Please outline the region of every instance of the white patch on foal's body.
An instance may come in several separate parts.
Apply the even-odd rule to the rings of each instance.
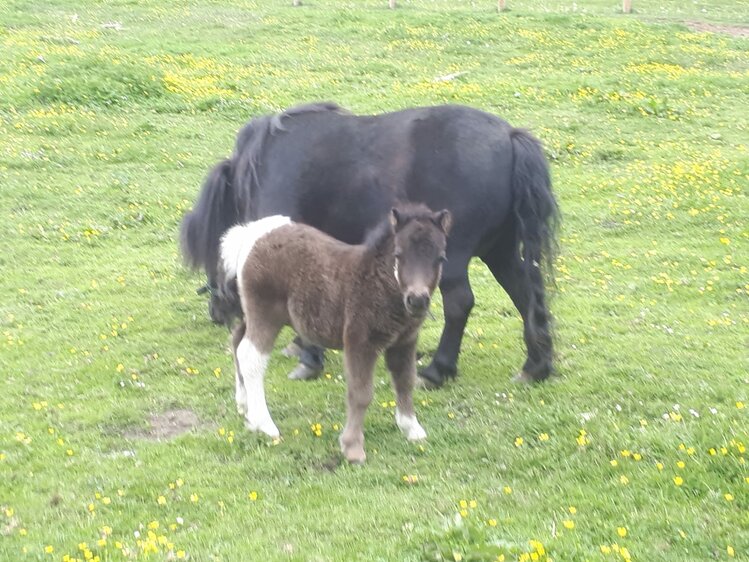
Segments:
[[[261,353],[247,338],[243,338],[237,348],[237,361],[242,377],[246,394],[246,411],[245,418],[247,427],[252,431],[259,431],[275,438],[280,437],[280,432],[272,419],[267,406],[264,388],[264,377],[269,355]]]
[[[221,241],[221,260],[228,279],[232,279],[241,272],[250,253],[257,241],[275,229],[293,223],[289,217],[280,215],[275,215],[233,227],[224,234]],[[241,274],[238,279],[241,287]]]
[[[398,408],[396,408],[395,415],[396,423],[408,441],[418,441],[426,439],[427,435],[424,429],[418,421],[415,415],[407,416],[401,414]]]
[[[395,259],[394,266],[394,276],[398,286],[400,286],[399,271],[398,265],[398,261],[396,260]]]

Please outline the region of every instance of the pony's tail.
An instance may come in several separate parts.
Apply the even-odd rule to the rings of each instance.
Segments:
[[[239,276],[243,270],[246,261],[256,242],[262,237],[274,229],[291,223],[290,217],[275,215],[242,225],[235,226],[228,230],[221,240],[221,264],[227,281]]]
[[[204,268],[208,274],[215,271],[218,260],[218,249],[221,236],[227,229],[238,222],[238,213],[232,180],[233,172],[233,160],[225,159],[212,169],[205,181],[198,199],[192,211],[183,217],[180,235],[182,253],[186,264],[194,269]]]
[[[559,220],[559,211],[551,186],[549,167],[540,142],[527,131],[520,129],[513,129],[510,134],[513,150],[512,188],[513,192],[513,209],[517,226],[517,238],[520,244],[520,254],[529,294],[529,304],[526,313],[527,328],[532,339],[540,345],[551,347],[551,335],[549,331],[549,314],[544,300],[546,282],[553,284],[553,263],[557,252],[556,231]]]

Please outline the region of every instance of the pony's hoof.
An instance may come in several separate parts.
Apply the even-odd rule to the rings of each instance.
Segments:
[[[280,432],[275,424],[272,420],[257,421],[245,419],[245,425],[247,429],[253,432],[263,433],[273,439],[276,439],[280,438]]]
[[[366,459],[366,454],[364,451],[363,447],[356,448],[356,447],[346,449],[342,450],[343,455],[350,464],[361,465],[365,463]]]
[[[320,377],[321,371],[312,368],[300,362],[295,369],[289,373],[288,378],[292,380],[312,380]]]
[[[292,341],[281,351],[282,355],[289,358],[298,358],[302,352],[301,347]]]
[[[512,382],[520,384],[531,384],[537,382],[531,375],[524,371],[521,371],[512,378]]]

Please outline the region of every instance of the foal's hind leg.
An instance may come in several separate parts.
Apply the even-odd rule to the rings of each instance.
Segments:
[[[524,264],[521,259],[516,245],[505,242],[489,251],[482,258],[496,279],[503,287],[520,313],[524,323],[524,338],[527,349],[527,357],[521,372],[515,377],[518,382],[540,381],[548,378],[552,371],[553,345],[550,328],[551,316],[545,301],[545,289],[542,273],[538,266],[530,265],[530,283],[524,271]]]
[[[232,346],[235,368],[235,397],[238,413],[244,417],[247,412],[247,400],[246,391],[243,378],[241,374],[237,357],[237,349],[241,341],[245,334],[246,327],[244,321],[233,329],[232,336]]]
[[[245,422],[248,429],[264,433],[274,438],[279,437],[280,433],[270,415],[266,402],[264,386],[264,376],[269,356],[280,327],[252,324],[251,317],[263,318],[263,316],[247,316],[246,320],[247,326],[244,336],[238,344],[236,351],[236,359],[246,392],[246,407]]]
[[[440,387],[448,377],[455,377],[457,373],[457,362],[464,330],[471,310],[474,304],[474,297],[469,282],[467,269],[471,254],[456,254],[450,255],[448,263],[444,265],[440,287],[443,299],[444,318],[445,322],[439,345],[429,365],[418,374],[427,387]]]
[[[386,364],[391,373],[393,383],[396,393],[396,405],[395,417],[398,427],[409,441],[424,440],[427,436],[425,431],[416,418],[413,403],[413,390],[416,378],[416,342],[414,341],[388,348],[385,353]]]

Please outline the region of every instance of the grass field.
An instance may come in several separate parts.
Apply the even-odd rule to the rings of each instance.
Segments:
[[[392,560],[687,561],[749,559],[749,263],[749,39],[689,30],[685,21],[728,25],[749,22],[747,1],[635,3],[635,15],[622,16],[617,2],[510,1],[511,11],[498,15],[492,1],[412,0],[389,12],[384,1],[310,0],[296,9],[281,1],[7,1],[0,8],[0,508],[0,560]],[[485,109],[533,131],[546,146],[563,215],[554,299],[559,377],[546,384],[526,388],[509,382],[524,360],[520,319],[479,261],[470,267],[477,303],[466,333],[457,381],[439,391],[417,394],[417,411],[430,439],[423,447],[407,444],[393,423],[393,395],[381,364],[366,427],[368,462],[363,468],[341,464],[337,438],[344,416],[341,356],[330,353],[326,376],[311,384],[287,381],[292,361],[275,355],[267,379],[269,405],[285,438],[276,444],[246,432],[234,408],[232,367],[225,330],[208,322],[205,300],[194,293],[204,279],[184,269],[177,247],[178,226],[210,166],[231,151],[236,130],[252,116],[319,99],[334,100],[362,114],[449,101]],[[177,437],[156,439],[169,411],[191,431]],[[434,350],[442,324],[430,320],[422,333],[421,349]],[[434,79],[462,71],[453,81]]]

